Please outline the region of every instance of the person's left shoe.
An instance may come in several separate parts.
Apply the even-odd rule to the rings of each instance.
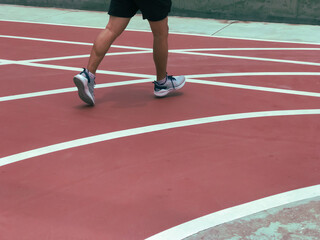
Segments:
[[[78,94],[81,99],[86,103],[92,106],[96,105],[95,104],[94,92],[95,80],[95,76],[92,74],[86,69],[83,70],[83,71],[75,76],[74,76],[73,80],[75,84],[78,89]],[[90,76],[91,74],[91,78]]]
[[[154,81],[154,95],[158,97],[163,97],[165,96],[172,91],[174,91],[182,88],[185,84],[185,77],[183,76],[176,76],[178,77],[168,76],[167,74],[165,82],[162,84],[161,85],[158,81]]]

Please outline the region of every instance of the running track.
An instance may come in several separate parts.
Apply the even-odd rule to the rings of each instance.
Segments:
[[[92,108],[81,104],[71,79],[87,62],[92,42],[100,29],[1,21],[0,26],[0,67],[1,71],[0,106],[1,121],[0,170],[0,238],[4,240],[25,239],[66,239],[70,240],[95,239],[144,239],[183,223],[225,209],[279,194],[311,187],[313,196],[319,196],[320,116],[320,62],[318,45],[172,34],[170,38],[170,56],[168,73],[187,75],[188,81],[184,89],[163,99],[153,98],[152,85],[154,70],[152,59],[152,37],[149,32],[127,31],[116,41],[103,62],[97,75],[96,106]],[[298,195],[302,199],[310,197],[303,189]],[[171,239],[158,235],[158,239]]]

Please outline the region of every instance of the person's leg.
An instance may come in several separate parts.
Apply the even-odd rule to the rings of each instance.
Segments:
[[[105,29],[102,31],[100,33],[95,40],[93,48],[92,47],[90,58],[88,63],[87,68],[92,74],[95,74],[98,67],[105,55],[108,51],[111,45],[118,36],[124,31],[130,20],[130,18],[124,18],[120,17],[110,16],[109,21]]]
[[[162,97],[166,96],[169,92],[180,89],[184,86],[185,82],[185,77],[181,76],[175,77],[167,75],[168,50],[168,37],[169,33],[168,20],[168,16],[164,19],[159,21],[149,21],[150,26],[153,34],[154,39],[153,46],[153,56],[156,69],[157,77],[157,81],[154,82],[155,85],[154,90],[154,95],[158,97]]]
[[[153,34],[153,57],[156,69],[157,79],[157,81],[164,79],[166,76],[167,65],[168,57],[168,33],[169,29],[168,24],[168,18],[166,17],[165,19],[158,21],[149,21],[150,26]]]
[[[98,67],[105,55],[108,51],[111,45],[114,41],[124,30],[128,24],[131,18],[124,18],[120,17],[110,16],[109,21],[106,27],[97,37],[92,48],[90,58],[88,62],[87,69],[85,69],[80,73],[74,76],[73,80],[75,84],[78,89],[78,94],[81,99],[86,103],[90,105],[95,105],[94,89],[95,81],[95,74]]]

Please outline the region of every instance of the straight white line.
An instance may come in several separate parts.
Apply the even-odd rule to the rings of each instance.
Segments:
[[[0,63],[3,64],[10,64],[15,61],[4,59],[0,59]]]
[[[92,43],[79,42],[71,41],[58,40],[50,39],[39,38],[29,37],[18,36],[6,35],[0,35],[0,38],[4,38],[15,39],[23,40],[40,41],[44,42],[59,43],[67,44],[80,45],[91,46],[94,44]]]
[[[298,44],[315,45],[320,45],[320,43],[309,42],[297,41],[281,40],[263,39],[250,38],[249,36],[248,38],[242,37],[237,37],[219,36],[209,36],[213,38],[228,39],[238,40],[253,41],[268,42],[281,43]],[[183,33],[182,35],[184,35]],[[195,36],[197,36],[196,34]]]
[[[315,51],[320,50],[320,48],[298,48],[294,47],[296,48],[208,48],[186,49],[175,49],[169,50],[169,52],[176,53],[192,52],[201,51],[244,51],[242,50],[249,51],[255,51],[262,50],[260,51],[275,50],[284,50],[288,51],[289,50],[293,51],[300,50],[310,50]],[[80,45],[92,46],[94,44],[92,43],[81,42],[71,41],[62,40],[50,39],[39,38],[29,37],[19,36],[7,35],[0,35],[0,37],[4,38],[15,39],[24,40],[39,41],[57,43]],[[124,49],[143,50],[153,50],[150,48],[146,48],[129,46],[113,45],[111,47]]]
[[[207,215],[191,221],[172,228],[148,238],[145,240],[181,240],[191,236],[197,233],[216,226],[249,216],[250,215],[270,209],[282,206],[300,201],[314,198],[320,196],[320,185],[313,186],[294,190],[264,198],[226,209]]]
[[[186,33],[176,32],[170,31],[171,34],[182,35],[191,36],[195,36],[211,38],[227,39],[244,40],[252,41],[269,42],[284,43],[301,44],[316,45],[320,45],[320,43],[306,42],[291,41],[279,40],[273,40],[249,38],[239,37],[216,36],[214,36],[210,35],[212,34],[204,34],[190,33]],[[32,21],[12,20],[4,19],[0,19],[0,21],[12,22],[19,23],[24,23],[37,24],[55,26],[73,27],[95,29],[103,29],[105,28],[99,27],[88,26],[76,25],[66,24],[48,23]],[[125,31],[142,32],[152,32],[149,30],[125,29],[127,30]]]
[[[71,88],[67,88],[51,90],[37,92],[21,94],[14,95],[2,97],[0,97],[0,102],[15,100],[30,98],[35,97],[46,96],[55,94],[59,94],[78,91],[77,90],[76,86]],[[150,82],[153,80],[151,79],[142,79],[140,80],[130,80],[118,82],[108,83],[102,84],[98,84],[94,87],[97,89],[100,88],[104,88],[120,86],[135,84]]]
[[[58,57],[46,58],[39,59],[23,60],[23,62],[30,62],[28,63],[35,62],[54,61],[61,60],[77,59],[82,58],[87,58],[91,55],[90,54],[86,54],[84,55],[75,55]],[[152,53],[152,50],[140,50],[142,51],[137,51],[121,52],[107,53],[106,56],[113,56],[126,55],[139,54]]]
[[[290,48],[273,48],[269,47],[271,48],[206,48],[188,49],[177,49],[171,50],[169,51],[177,53],[179,52],[183,52],[188,51],[186,52],[211,51],[319,51],[320,49],[320,48],[298,48],[294,47]]]
[[[73,71],[77,72],[82,71],[82,68],[72,67],[56,65],[49,64],[45,64],[32,62],[21,60],[22,61],[3,60],[5,62],[12,64],[27,66],[37,67],[44,68],[54,69],[61,70]],[[144,74],[140,74],[124,72],[113,71],[103,70],[98,70],[97,73],[113,75],[122,76],[144,78],[150,78],[155,77],[152,75]],[[1,62],[2,60],[3,59],[0,59]]]
[[[52,23],[41,22],[33,21],[16,20],[0,19],[0,20],[1,21],[7,22],[20,23],[36,24],[43,25],[57,26],[70,27],[84,28],[97,29],[105,29],[102,27],[87,26],[79,25],[66,24]]]
[[[320,73],[304,72],[264,72],[258,72],[256,73],[227,73],[209,74],[189,75],[185,76],[188,78],[187,82],[193,83],[210,85],[217,86],[237,88],[251,90],[271,92],[277,93],[290,94],[304,96],[315,97],[319,97],[320,93],[302,91],[271,88],[229,83],[195,79],[193,78],[198,77],[204,78],[207,77],[226,77],[249,76],[282,76],[286,75],[295,76],[297,75],[302,76],[320,76]],[[29,93],[0,97],[0,102],[22,99],[34,97],[46,96],[48,95],[65,93],[77,91],[77,88],[65,88],[52,90]],[[95,88],[100,88],[120,86],[135,84],[144,83],[153,81],[153,77],[151,75],[150,78],[139,80],[131,80],[119,82],[110,83],[102,84],[97,84]],[[98,73],[105,74],[109,74],[109,72],[103,72]],[[77,69],[78,72],[82,69]]]
[[[250,60],[259,61],[274,62],[283,63],[298,64],[305,65],[320,66],[320,63],[311,62],[301,61],[285,60],[281,59],[263,58],[242,56],[230,55],[217,54],[203,53],[196,52],[180,51],[176,53],[182,54],[180,53],[185,54],[201,56],[207,56],[225,58],[239,59]]]
[[[8,96],[0,97],[0,102],[23,99],[35,97],[46,96],[56,94],[66,93],[70,92],[74,92],[78,89],[75,87],[71,87],[73,88],[68,88],[58,89],[43,91],[28,93],[13,95]]]
[[[24,40],[40,41],[44,42],[59,43],[67,44],[78,45],[92,46],[93,44],[94,43],[89,43],[72,41],[68,41],[52,39],[37,38],[29,37],[18,36],[6,35],[0,35],[0,37],[5,38],[15,39]],[[151,48],[147,48],[128,46],[117,45],[113,45],[110,47],[124,49],[143,50],[152,50]]]
[[[271,92],[276,93],[289,94],[302,96],[315,97],[320,97],[320,93],[314,92],[310,92],[293,90],[281,89],[265,87],[252,86],[248,85],[236,84],[232,83],[220,82],[201,80],[193,79],[189,79],[188,82],[193,83],[209,85],[225,87],[228,87],[241,89],[258,91]]]
[[[201,56],[206,56],[219,57],[226,58],[241,59],[250,60],[261,61],[278,62],[283,63],[298,64],[307,65],[320,66],[320,63],[309,62],[303,61],[297,61],[289,60],[277,59],[265,58],[251,57],[243,56],[229,55],[217,54],[205,53],[193,52],[193,49],[184,51],[182,50],[176,49],[174,50],[170,50],[171,53],[184,54],[194,55]],[[19,36],[0,35],[0,37],[6,38],[10,38],[28,40],[41,41],[50,42],[61,43],[87,45],[92,45],[92,44],[80,42],[67,41],[57,40],[38,38],[23,37]],[[128,49],[152,51],[152,49],[148,48],[135,47],[127,46],[112,45],[111,47],[118,48]]]
[[[152,125],[141,127],[118,131],[103,134],[79,139],[71,141],[56,144],[20,153],[5,157],[0,158],[0,167],[3,166],[31,158],[40,156],[51,153],[73,148],[110,140],[137,135],[159,131],[178,128],[198,125],[219,122],[234,120],[257,118],[266,117],[286,116],[309,115],[320,115],[320,109],[304,109],[302,110],[290,110],[274,111],[254,112],[224,115],[193,119],[168,123]]]
[[[244,72],[240,73],[221,73],[205,74],[201,74],[189,75],[185,76],[189,79],[190,78],[204,78],[223,77],[229,77],[248,76],[320,76],[320,72]]]
[[[289,50],[293,51],[302,50],[311,51],[316,51],[320,50],[320,48],[299,48],[295,47],[289,48],[273,48],[269,47],[271,48],[208,48],[186,49],[175,49],[169,50],[170,52],[177,53],[201,51],[259,51],[282,50],[289,51]],[[0,37],[5,38],[16,39],[25,40],[40,41],[47,42],[60,43],[78,45],[85,45],[90,46],[94,44],[92,43],[78,42],[74,41],[70,41],[51,39],[38,38],[8,35],[0,35]],[[153,50],[150,48],[135,47],[129,46],[113,45],[110,47],[127,49],[142,50]]]
[[[36,59],[20,60],[16,61],[10,60],[1,60],[0,65],[5,65],[16,64],[20,62],[26,63],[39,62],[51,61],[66,60],[74,59],[87,58],[91,55],[89,54],[85,54],[83,55],[76,55],[66,56],[47,58]],[[121,52],[107,53],[106,56],[111,56],[128,55],[139,54],[152,53],[152,50],[142,50],[138,51]]]
[[[0,61],[0,65],[7,65],[12,64],[7,61]]]
[[[91,55],[89,54],[84,54],[82,55],[73,55],[69,56],[53,57],[49,58],[33,59],[25,60],[21,60],[21,62],[30,62],[28,63],[37,62],[51,61],[62,60],[67,60],[74,59],[87,58]]]

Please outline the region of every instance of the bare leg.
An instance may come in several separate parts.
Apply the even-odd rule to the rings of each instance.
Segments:
[[[100,33],[95,40],[93,48],[92,47],[90,58],[88,63],[87,68],[91,73],[95,74],[98,67],[105,55],[108,51],[111,45],[118,36],[124,31],[130,20],[130,18],[122,18],[118,17],[110,16],[109,21],[105,29],[102,31]]]
[[[150,26],[152,31],[154,40],[153,45],[153,57],[156,69],[157,77],[158,81],[165,78],[166,76],[167,67],[168,55],[168,33],[169,29],[168,24],[168,18],[163,19],[165,20],[157,21],[149,21]]]

